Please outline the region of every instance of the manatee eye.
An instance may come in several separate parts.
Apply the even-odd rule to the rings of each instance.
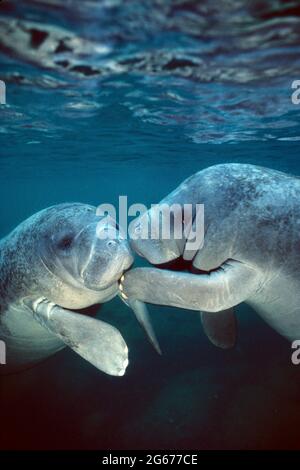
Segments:
[[[107,242],[107,246],[110,248],[114,247],[116,245],[116,241],[112,240],[110,240]]]
[[[57,245],[60,250],[67,251],[71,246],[73,242],[73,240],[72,236],[65,236],[59,241]]]

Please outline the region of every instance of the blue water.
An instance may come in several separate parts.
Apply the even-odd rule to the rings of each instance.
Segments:
[[[222,162],[246,162],[265,166],[299,175],[300,107],[291,103],[291,81],[300,78],[300,9],[297,1],[182,1],[126,1],[118,0],[88,1],[33,0],[21,2],[10,0],[0,5],[0,77],[7,84],[7,105],[0,108],[0,237],[6,234],[29,215],[47,206],[65,201],[80,201],[97,205],[104,202],[117,204],[119,195],[128,195],[129,202],[156,203],[186,177],[210,165]],[[298,448],[299,444],[300,407],[299,402],[300,370],[290,364],[290,345],[261,321],[251,309],[243,305],[238,307],[239,341],[235,351],[218,351],[205,339],[197,314],[152,305],[151,313],[164,353],[161,359],[153,352],[129,310],[116,299],[100,308],[99,316],[121,329],[130,349],[130,368],[123,379],[107,377],[67,349],[33,369],[1,381],[0,396],[1,405],[0,448],[19,449],[189,448],[194,449]],[[48,46],[56,41],[50,34],[58,26],[73,34],[73,45],[63,43],[56,53],[54,47],[42,50],[42,35],[28,30],[46,31]],[[82,52],[83,38],[89,41]]]

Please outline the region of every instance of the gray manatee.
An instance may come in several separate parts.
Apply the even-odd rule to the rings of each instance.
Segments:
[[[236,336],[236,324],[232,308],[242,302],[249,304],[276,331],[291,341],[300,338],[300,179],[278,171],[246,164],[220,164],[200,171],[186,180],[157,206],[136,219],[130,226],[131,243],[136,252],[153,264],[159,265],[180,259],[184,267],[189,266],[193,272],[158,269],[154,267],[131,269],[122,279],[120,288],[126,302],[137,301],[201,311],[204,329],[213,343],[224,348],[234,345]],[[151,225],[157,233],[161,228],[157,213],[162,204],[177,205],[182,208],[187,204],[204,204],[204,245],[191,249],[187,248],[188,237],[164,239],[146,239],[137,234],[148,232]],[[191,232],[195,227],[195,209],[189,221],[183,221],[183,226],[189,225]]]
[[[80,355],[99,369],[111,375],[124,375],[128,362],[128,348],[119,331],[107,323],[83,314],[73,312],[72,309],[83,309],[89,306],[111,300],[118,292],[118,281],[124,271],[132,265],[133,258],[127,241],[118,236],[112,239],[99,236],[98,230],[106,231],[117,229],[112,220],[99,227],[100,217],[96,215],[96,207],[77,203],[66,203],[47,208],[27,219],[5,238],[0,241],[0,339],[5,342],[7,349],[7,364],[0,366],[0,372],[7,373],[18,371],[34,364],[53,354],[67,345]]]

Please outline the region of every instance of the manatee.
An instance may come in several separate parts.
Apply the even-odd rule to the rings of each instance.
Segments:
[[[111,375],[120,376],[124,374],[128,363],[128,348],[120,332],[114,327],[104,322],[76,311],[90,306],[109,301],[118,293],[118,281],[124,271],[130,267],[133,261],[133,257],[127,241],[119,235],[118,227],[112,219],[105,220],[96,215],[96,207],[78,203],[64,203],[45,209],[27,219],[0,242],[0,339],[5,342],[7,349],[7,364],[0,367],[0,373],[11,373],[27,368],[68,346],[100,370]],[[108,234],[114,229],[116,237],[102,236]]]
[[[158,267],[135,268],[127,272],[120,283],[121,291],[125,301],[136,301],[200,311],[205,332],[213,343],[224,348],[233,346],[236,340],[236,322],[232,308],[245,301],[275,330],[290,341],[300,338],[300,179],[285,173],[253,165],[228,163],[210,167],[197,173],[186,180],[160,203],[135,220],[130,227],[131,243],[136,252]],[[191,249],[188,245],[190,237],[186,233],[177,239],[173,235],[176,221],[169,241],[159,236],[152,240],[138,235],[147,232],[152,225],[156,234],[162,228],[157,213],[162,204],[177,205],[181,211],[185,204],[193,204],[190,220],[183,220],[183,227],[189,227],[190,233],[195,231],[196,204],[204,204],[204,243]],[[177,262],[182,264],[182,270],[161,269]]]

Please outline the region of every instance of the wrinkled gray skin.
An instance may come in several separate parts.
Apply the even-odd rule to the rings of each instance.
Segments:
[[[227,342],[234,328],[234,319],[227,320],[224,326],[224,311],[232,314],[231,308],[242,302],[248,303],[279,333],[290,340],[299,339],[300,332],[300,179],[271,169],[243,164],[222,164],[205,169],[190,177],[161,202],[170,204],[201,203],[205,205],[205,235],[203,248],[193,252],[185,250],[185,240],[149,240],[135,239],[153,217],[153,210],[135,220],[131,228],[132,245],[136,252],[155,264],[166,263],[181,256],[192,261],[194,267],[207,273],[176,272],[154,268],[137,268],[126,273],[121,287],[129,299],[139,299],[140,301],[212,313],[211,317],[206,313],[204,326],[211,340],[222,347],[223,333]],[[222,312],[220,329],[224,332],[218,330],[217,320],[218,316],[217,312]],[[209,318],[213,319],[211,326]]]
[[[57,205],[46,209],[34,215],[22,223],[10,234],[0,241],[0,339],[7,344],[7,365],[0,367],[0,373],[11,373],[27,367],[49,356],[67,345],[102,371],[112,375],[123,375],[128,363],[128,349],[120,333],[113,327],[101,321],[69,310],[80,309],[112,299],[118,293],[118,281],[124,270],[128,269],[134,261],[127,242],[118,236],[115,240],[101,238],[96,230],[100,221],[93,206],[75,203]],[[111,220],[102,226],[100,231],[108,231],[113,229],[115,223]]]

